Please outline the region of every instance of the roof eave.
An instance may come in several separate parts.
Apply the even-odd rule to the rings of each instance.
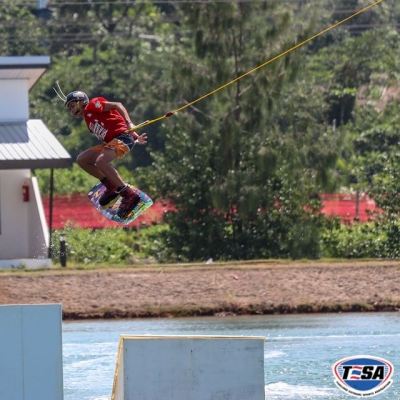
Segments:
[[[48,169],[63,168],[67,168],[71,167],[72,163],[71,157],[70,159],[40,160],[0,160],[0,170],[5,170],[26,169]]]
[[[15,57],[0,57],[0,79],[27,79],[29,82],[29,90],[31,89],[46,71],[50,64],[50,56],[33,56],[21,57],[17,56]]]

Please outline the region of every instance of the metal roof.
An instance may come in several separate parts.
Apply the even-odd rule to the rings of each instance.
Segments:
[[[0,169],[24,169],[47,168],[62,168],[71,166],[71,156],[57,139],[48,129],[42,121],[37,119],[24,122],[12,123],[0,123]]]
[[[10,57],[0,57],[0,79],[28,79],[28,89],[31,89],[47,69],[50,63],[50,57],[46,56],[14,56]]]

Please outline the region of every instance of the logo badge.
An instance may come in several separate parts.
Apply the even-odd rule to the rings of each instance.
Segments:
[[[359,397],[371,397],[379,394],[385,391],[393,382],[391,379],[394,369],[393,365],[388,361],[382,358],[366,355],[358,355],[339,360],[333,365],[332,369],[335,380],[335,384],[343,391],[348,394]]]

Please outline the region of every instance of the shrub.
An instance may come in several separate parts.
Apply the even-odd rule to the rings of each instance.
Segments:
[[[129,246],[127,238],[130,232],[126,232],[122,229],[104,229],[98,230],[78,229],[69,227],[64,230],[57,230],[53,232],[52,255],[52,261],[58,264],[60,253],[60,245],[59,238],[62,233],[65,233],[67,256],[67,262],[88,264],[97,263],[111,263],[116,264],[129,262],[133,249]]]
[[[53,231],[52,260],[56,264],[60,262],[60,237],[63,233],[66,239],[67,261],[76,264],[97,264],[101,263],[118,264],[131,264],[140,259],[144,260],[153,259],[157,251],[160,251],[158,242],[154,235],[168,228],[161,225],[154,225],[149,227],[144,226],[139,229],[135,228],[117,228],[99,229],[95,230],[74,228],[70,226],[63,230],[57,230]]]
[[[340,225],[324,232],[321,237],[321,245],[323,258],[379,258],[388,256],[384,251],[386,239],[386,234],[373,223],[368,224],[355,224],[351,226],[344,225]]]

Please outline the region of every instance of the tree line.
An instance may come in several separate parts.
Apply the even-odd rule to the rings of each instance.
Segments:
[[[161,261],[190,261],[211,258],[218,260],[270,258],[369,257],[398,257],[398,163],[399,119],[400,7],[397,1],[386,1],[270,64],[239,80],[235,79],[365,6],[364,0],[336,1],[324,0],[316,4],[309,1],[160,2],[148,1],[86,3],[70,1],[49,2],[49,12],[40,17],[31,7],[16,7],[12,1],[0,2],[0,45],[4,55],[51,55],[50,69],[30,93],[31,117],[43,119],[73,157],[97,141],[82,123],[70,117],[52,89],[57,80],[65,93],[79,88],[92,96],[100,95],[125,104],[135,122],[156,118],[181,107],[230,82],[228,86],[168,118],[145,128],[150,138],[147,148],[134,149],[132,156],[117,162],[125,178],[150,194],[153,198],[171,201],[176,209],[165,215],[163,226],[145,236],[152,244],[149,251]],[[345,226],[320,214],[321,202],[318,193],[344,190],[367,192],[385,212],[369,224]],[[75,166],[69,171],[56,171],[56,189],[59,193],[86,192],[93,182]],[[48,171],[35,171],[40,180],[42,193],[46,193]]]

